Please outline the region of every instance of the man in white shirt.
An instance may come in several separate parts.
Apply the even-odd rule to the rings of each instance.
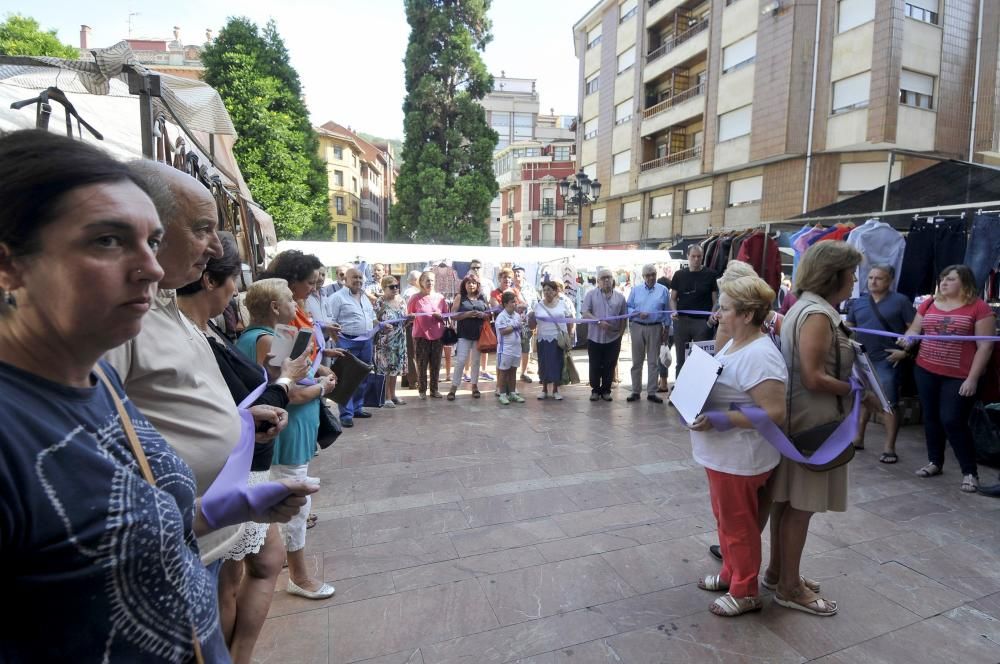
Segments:
[[[373,351],[373,341],[372,337],[359,339],[374,328],[375,314],[371,303],[362,289],[363,277],[359,270],[353,267],[346,270],[346,286],[335,293],[330,299],[329,306],[330,322],[340,324],[338,348],[346,350],[362,361],[371,364]],[[342,426],[349,427],[354,426],[354,418],[369,418],[372,414],[364,409],[364,394],[367,381],[363,381],[348,403],[340,406],[340,417]]]

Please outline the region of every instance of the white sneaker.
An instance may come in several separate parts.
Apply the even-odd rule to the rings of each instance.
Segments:
[[[384,402],[383,407],[386,408],[396,408],[395,404],[392,399],[388,399]]]
[[[541,392],[537,397],[538,400],[545,400],[549,397],[548,396],[546,392]]]
[[[552,396],[553,399],[557,401],[562,401],[563,399],[563,395],[562,397],[561,393],[555,392]]]

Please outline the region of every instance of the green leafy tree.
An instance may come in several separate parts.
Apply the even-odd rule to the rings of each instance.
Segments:
[[[484,110],[478,102],[492,89],[493,80],[479,55],[491,38],[491,24],[487,16],[491,0],[404,0],[406,15],[411,29],[405,60],[404,140],[400,173],[396,183],[397,200],[390,218],[390,236],[401,241],[437,243],[484,244],[488,241],[489,206],[498,189],[492,166],[492,157],[498,136],[487,124]]]
[[[318,153],[318,140],[311,126],[298,75],[290,63],[287,50],[272,20],[262,31],[248,18],[230,18],[214,42],[206,46],[201,56],[206,70],[203,78],[219,92],[231,116],[239,137],[234,150],[241,169],[253,196],[274,218],[279,239],[327,239],[331,237],[326,168]]]
[[[63,43],[59,40],[56,30],[43,30],[37,20],[17,14],[10,14],[4,22],[0,24],[0,55],[23,56],[49,56],[67,59],[76,59],[80,56],[78,49]]]

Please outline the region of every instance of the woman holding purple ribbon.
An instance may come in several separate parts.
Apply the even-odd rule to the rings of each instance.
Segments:
[[[781,351],[788,369],[786,429],[789,436],[858,416],[850,410],[850,396],[855,390],[850,380],[854,359],[854,351],[838,310],[839,305],[850,297],[855,281],[855,271],[863,257],[858,251],[843,241],[824,241],[814,245],[802,256],[796,275],[795,294],[799,298],[782,321]],[[816,512],[845,511],[847,507],[848,473],[847,463],[822,471],[813,470],[784,456],[772,477],[771,544],[770,564],[764,575],[763,586],[776,589],[775,602],[782,606],[821,616],[831,616],[837,613],[837,602],[819,596],[820,584],[800,576],[800,563],[811,517]],[[875,397],[869,393],[865,403],[873,407],[877,405]],[[844,450],[852,453],[851,441],[847,439]]]
[[[236,544],[224,556],[219,581],[220,621],[234,664],[251,661],[253,649],[269,609],[276,581],[281,571],[284,554],[277,525],[247,522]],[[219,232],[223,256],[209,260],[201,279],[177,290],[179,309],[205,337],[211,347],[220,370],[236,404],[240,404],[267,380],[264,368],[245,357],[212,320],[221,315],[237,291],[236,279],[241,272],[241,261],[237,244],[231,233]],[[309,366],[308,357],[304,354],[300,358],[284,360],[278,381],[267,386],[252,404],[288,409],[290,385],[307,376]],[[255,443],[247,486],[254,486],[269,481],[274,440]]]
[[[706,470],[723,559],[721,574],[705,576],[698,584],[700,588],[711,591],[728,591],[710,606],[710,611],[718,616],[732,617],[759,610],[762,606],[758,594],[758,576],[762,558],[760,533],[771,505],[764,486],[781,459],[780,454],[739,410],[730,409],[733,404],[760,407],[773,422],[783,423],[785,419],[784,385],[787,379],[787,369],[780,352],[761,328],[768,316],[775,294],[766,282],[755,275],[720,281],[721,294],[718,321],[720,329],[730,339],[715,355],[723,369],[709,396],[705,410],[690,426],[693,456]]]
[[[316,374],[321,374],[312,385],[289,384],[289,424],[276,438],[270,472],[272,479],[289,478],[308,479],[308,466],[315,453],[319,426],[321,400],[334,386],[334,380],[325,367],[319,367]],[[250,315],[250,325],[237,341],[237,346],[242,353],[256,363],[267,367],[276,324],[293,325],[299,310],[287,280],[279,278],[267,278],[253,283],[247,291],[245,303]],[[304,550],[310,501],[281,529],[287,556],[289,575],[287,592],[310,599],[326,599],[336,591],[332,585],[310,577]]]
[[[485,296],[481,291],[479,276],[470,273],[461,282],[451,307],[457,326],[458,339],[451,387],[447,395],[449,401],[455,400],[458,388],[461,383],[461,372],[469,358],[472,396],[478,399],[481,395],[478,385],[480,377],[480,353],[478,347],[478,342],[484,322],[490,318],[489,305]]]
[[[988,338],[996,335],[996,320],[990,308],[978,295],[973,273],[966,265],[951,265],[940,272],[936,297],[924,301],[907,331],[907,335],[926,334],[940,336],[975,336],[984,338],[979,340],[959,341],[929,338],[921,340],[916,362],[915,375],[923,416],[929,463],[916,472],[918,476],[926,478],[941,474],[944,461],[945,441],[950,441],[963,476],[961,491],[972,493],[978,490],[978,476],[975,449],[968,423],[979,381],[989,362],[994,342]],[[911,348],[914,341],[903,338],[899,344],[905,348]]]
[[[379,332],[375,339],[374,363],[378,374],[385,375],[385,400],[384,407],[394,408],[398,405],[405,405],[405,401],[396,395],[396,385],[398,377],[406,371],[407,362],[406,325],[397,324]],[[378,320],[382,322],[407,318],[406,305],[400,293],[400,284],[397,278],[391,275],[384,275],[380,283],[382,294],[377,299],[374,307]]]
[[[0,625],[0,661],[134,661],[139,662],[230,661],[219,626],[214,577],[202,563],[196,539],[212,530],[205,510],[212,512],[216,525],[230,525],[249,519],[282,520],[306,501],[302,490],[269,510],[212,510],[197,501],[195,473],[125,395],[119,376],[102,355],[138,336],[164,272],[156,257],[165,232],[144,179],[94,146],[35,129],[0,136],[0,408],[5,415],[0,435],[0,506],[0,545],[4,559],[4,581],[17,603]]]
[[[566,301],[560,297],[564,287],[559,282],[548,280],[542,283],[543,300],[536,303],[533,311],[529,313],[529,327],[536,332],[539,363],[539,379],[542,389],[537,399],[542,400],[549,398],[548,386],[551,385],[551,398],[557,401],[564,399],[558,390],[562,377],[565,350],[571,346],[573,324],[560,322],[556,319],[571,317],[572,313]]]

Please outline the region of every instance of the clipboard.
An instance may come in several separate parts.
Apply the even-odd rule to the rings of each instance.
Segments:
[[[696,341],[688,342],[685,347],[685,362],[689,356],[690,357],[692,348],[696,346],[699,347],[710,355],[714,356],[716,352],[716,348],[715,339],[705,341]]]
[[[853,340],[850,340],[855,353],[855,359],[853,369],[854,375],[865,384],[866,388],[872,391],[878,397],[884,412],[889,413],[893,412],[892,406],[890,405],[878,378],[877,374],[871,361],[863,344]]]
[[[700,415],[717,380],[723,369],[722,364],[700,346],[692,344],[690,352],[677,379],[670,395],[669,400],[677,409],[685,422],[690,423]]]

